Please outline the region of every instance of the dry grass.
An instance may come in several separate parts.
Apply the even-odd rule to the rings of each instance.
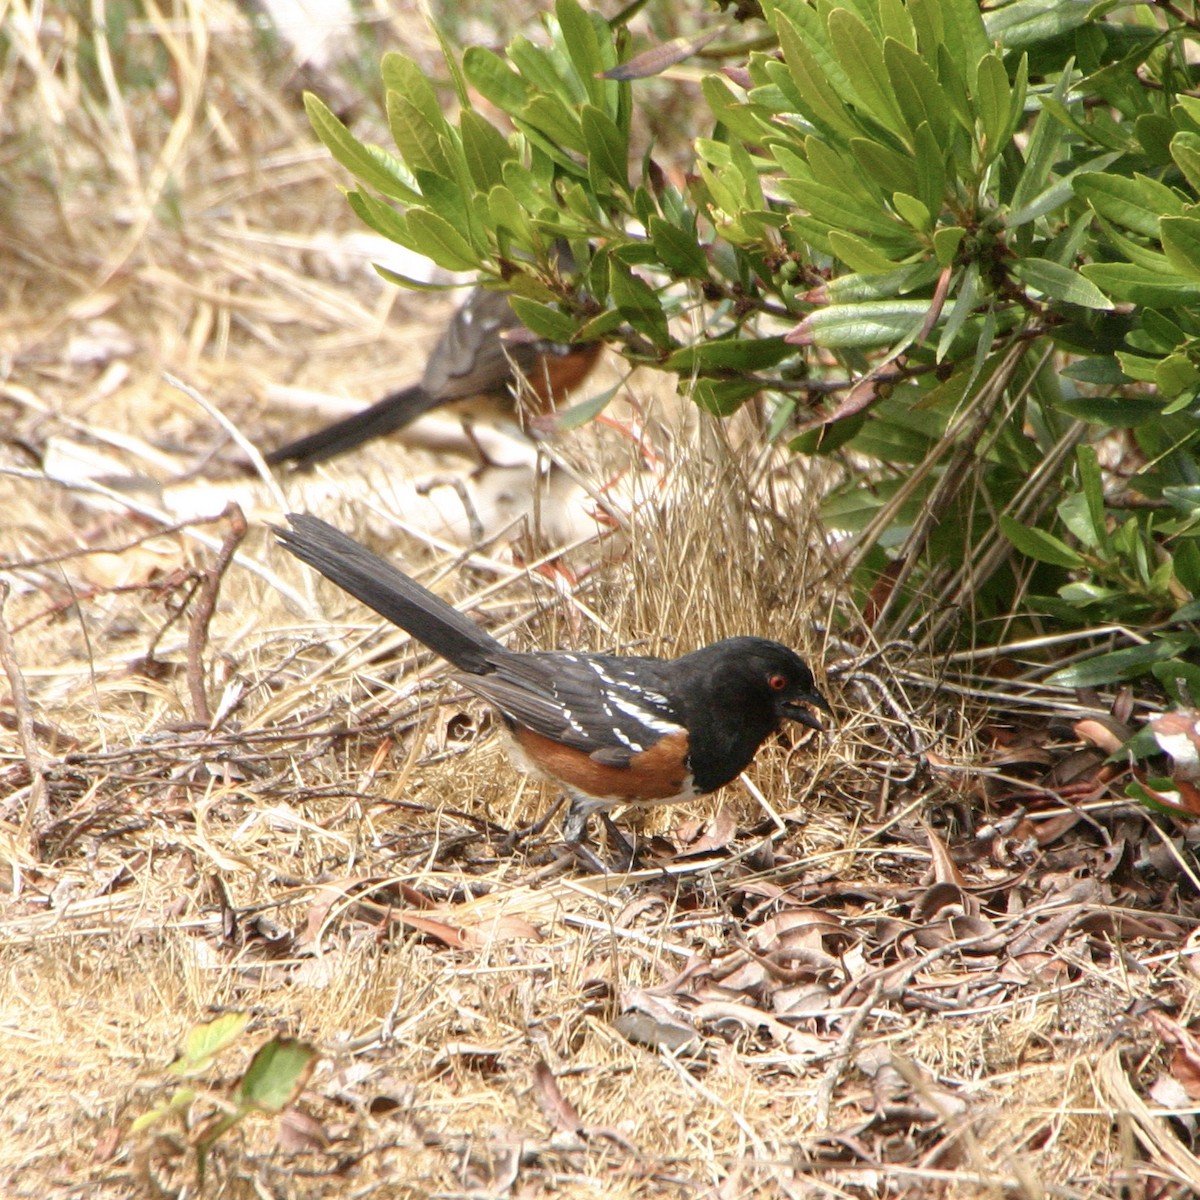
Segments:
[[[1038,783],[1069,746],[1017,729],[1003,763],[994,732],[1011,726],[894,649],[864,662],[862,632],[838,605],[808,505],[819,483],[797,463],[758,465],[711,430],[679,438],[669,502],[638,511],[625,553],[585,575],[572,594],[501,562],[420,551],[359,462],[287,486],[287,500],[389,544],[461,601],[474,597],[517,642],[678,651],[732,632],[769,632],[825,663],[840,722],[835,736],[767,747],[746,786],[646,821],[651,866],[627,878],[590,877],[556,860],[552,831],[507,852],[504,835],[544,811],[552,795],[512,771],[478,708],[447,690],[439,670],[284,555],[256,525],[221,576],[213,568],[229,519],[168,529],[157,514],[174,471],[269,515],[277,498],[233,472],[237,450],[206,411],[160,378],[170,369],[264,445],[278,441],[287,419],[266,397],[279,382],[364,400],[413,375],[440,308],[394,294],[327,253],[332,235],[355,230],[280,64],[232,6],[139,11],[101,3],[55,16],[19,0],[5,8],[2,337],[6,447],[0,546],[12,591],[1,614],[18,702],[0,710],[0,965],[0,1190],[11,1197],[198,1195],[194,1161],[180,1128],[133,1135],[129,1125],[172,1091],[166,1067],[190,1030],[226,1010],[252,1014],[247,1035],[206,1073],[191,1130],[227,1095],[254,1049],[278,1033],[306,1039],[322,1056],[294,1115],[251,1118],[220,1143],[205,1192],[225,1196],[1185,1196],[1198,1162],[1146,1093],[1195,1018],[1194,893],[1138,815],[1097,788],[1082,822]],[[130,473],[110,494],[41,477],[38,464],[65,440]],[[410,13],[374,30],[434,64],[432,40]],[[430,465],[391,447],[372,460],[383,475]],[[199,622],[204,582],[220,585],[211,623]]]

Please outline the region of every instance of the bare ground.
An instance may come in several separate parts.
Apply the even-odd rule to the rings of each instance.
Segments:
[[[265,447],[314,419],[281,385],[361,402],[413,377],[448,300],[395,294],[344,252],[354,227],[333,168],[305,128],[282,55],[253,41],[242,12],[214,4],[172,15],[92,6],[120,36],[18,3],[5,9],[5,201],[0,211],[3,475],[0,752],[0,1113],[0,1190],[10,1196],[704,1196],[1187,1197],[1198,1185],[1194,839],[1123,800],[1121,770],[1104,765],[1105,731],[1081,701],[918,660],[902,647],[875,649],[833,584],[833,558],[810,514],[821,477],[802,463],[760,459],[753,442],[674,426],[662,497],[638,510],[627,543],[563,582],[513,568],[536,551],[510,539],[462,560],[448,543],[420,539],[387,499],[397,474],[443,469],[454,461],[382,446],[316,478],[255,481],[216,414]],[[796,645],[817,663],[839,719],[835,730],[766,747],[746,784],[646,822],[644,867],[631,875],[589,876],[559,854],[554,825],[514,843],[509,834],[546,812],[554,795],[511,770],[486,715],[447,685],[437,666],[273,547],[262,521],[308,506],[389,550],[521,643],[678,651],[731,632],[764,632]],[[311,1074],[282,1116],[254,1113],[216,1140],[202,1186],[196,1152],[257,1051],[286,1037],[315,1050]],[[190,1102],[136,1129],[182,1082],[169,1068],[193,1030],[238,1012],[246,1028],[196,1072]],[[433,41],[410,12],[374,30],[436,66]],[[216,512],[236,497],[250,522],[180,513],[181,478]],[[639,406],[670,408],[662,380],[633,384]],[[592,445],[565,441],[563,454],[589,462]]]

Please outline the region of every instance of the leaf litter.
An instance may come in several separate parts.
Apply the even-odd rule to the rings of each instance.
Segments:
[[[245,1014],[245,1034],[210,1064],[206,1094],[229,1100],[263,1045],[315,1045],[320,1059],[280,1119],[250,1118],[213,1151],[209,1174],[225,1195],[949,1196],[1186,1197],[1199,1187],[1195,714],[1159,717],[1152,729],[1170,759],[1157,776],[1108,759],[1145,710],[949,672],[900,644],[874,648],[824,585],[829,553],[809,517],[821,469],[777,459],[747,488],[752,453],[690,428],[686,409],[655,453],[676,489],[671,505],[642,510],[629,535],[638,553],[542,581],[516,568],[539,553],[516,537],[471,556],[414,532],[388,503],[395,473],[446,469],[438,456],[385,446],[314,481],[286,481],[287,499],[380,541],[417,569],[434,560],[459,600],[480,600],[487,623],[523,645],[565,643],[670,653],[747,628],[793,640],[824,667],[840,720],[829,736],[767,746],[745,787],[646,820],[642,866],[624,876],[586,875],[559,854],[553,828],[513,841],[554,799],[510,770],[484,713],[448,687],[440,670],[275,553],[253,515],[276,511],[272,490],[238,473],[235,449],[204,410],[158,378],[170,366],[263,446],[289,431],[295,414],[272,408],[280,383],[373,400],[436,330],[428,309],[320,267],[331,229],[354,227],[298,113],[265,86],[240,15],[227,13],[238,35],[170,44],[180,78],[233,81],[211,110],[246,136],[219,138],[212,179],[190,162],[187,248],[169,223],[150,222],[132,244],[117,217],[136,172],[91,160],[89,119],[39,53],[81,33],[20,6],[29,74],[10,98],[25,128],[59,130],[54,159],[67,177],[90,176],[114,203],[69,201],[56,219],[35,205],[5,244],[5,415],[2,651],[13,702],[0,709],[0,954],[3,958],[0,1185],[7,1196],[139,1195],[194,1186],[185,1142],[134,1135],[133,1122],[171,1096],[170,1064],[193,1031],[223,1014]],[[644,414],[671,402],[652,379],[638,382],[623,445],[648,445]],[[241,219],[296,239],[245,238],[221,222],[228,186],[242,181]],[[206,518],[170,518],[164,499],[188,477]],[[590,461],[592,427],[565,434],[562,453]],[[252,515],[243,541],[225,507],[236,493]],[[106,272],[112,245],[128,248],[121,272]],[[1162,806],[1155,812],[1129,799],[1134,783]]]

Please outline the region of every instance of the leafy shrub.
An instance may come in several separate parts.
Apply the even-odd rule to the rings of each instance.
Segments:
[[[558,0],[541,42],[518,36],[501,56],[477,46],[447,59],[460,110],[448,120],[433,85],[413,61],[390,54],[382,64],[395,153],[359,143],[317,98],[307,98],[315,130],[360,184],[348,199],[369,226],[453,270],[477,270],[484,284],[509,289],[521,318],[540,335],[562,341],[603,337],[633,361],[677,372],[706,410],[726,415],[755,393],[774,397],[771,435],[845,464],[843,480],[825,499],[825,521],[846,543],[846,573],[883,634],[918,628],[934,643],[959,630],[973,635],[1053,624],[1146,627],[1138,643],[1058,674],[1057,683],[1108,683],[1193,654],[1200,578],[1200,421],[1200,101],[1193,96],[1198,23],[1174,8],[1018,0],[981,13],[973,0],[844,0],[840,3],[765,0],[761,14],[774,44],[702,83],[707,110],[697,114],[694,171],[685,188],[668,184],[649,153],[636,162],[630,150],[639,76],[673,58],[663,49],[629,59],[627,31],[571,0]],[[686,341],[673,317],[702,310],[702,335]],[[559,238],[570,244],[576,268],[564,277],[554,250]],[[476,95],[507,116],[503,128],[472,103]]]

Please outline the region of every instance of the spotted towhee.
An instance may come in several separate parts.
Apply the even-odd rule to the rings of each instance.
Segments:
[[[523,653],[508,650],[463,614],[335,528],[311,515],[289,514],[290,529],[277,529],[280,541],[292,553],[457,667],[461,683],[496,707],[516,744],[523,765],[557,782],[571,800],[563,831],[568,842],[579,843],[588,815],[621,804],[648,805],[689,799],[729,783],[750,763],[761,744],[788,719],[819,730],[821,726],[809,707],[830,711],[803,659],[779,643],[755,637],[727,638],[675,659],[556,651]]]
[[[454,404],[466,419],[497,416],[511,420],[515,412],[514,390],[519,374],[542,407],[549,408],[582,382],[598,360],[600,343],[569,345],[539,340],[521,325],[504,293],[475,288],[456,312],[428,358],[422,382],[389,394],[366,409],[264,455],[268,463],[316,464],[404,427],[429,410]]]

